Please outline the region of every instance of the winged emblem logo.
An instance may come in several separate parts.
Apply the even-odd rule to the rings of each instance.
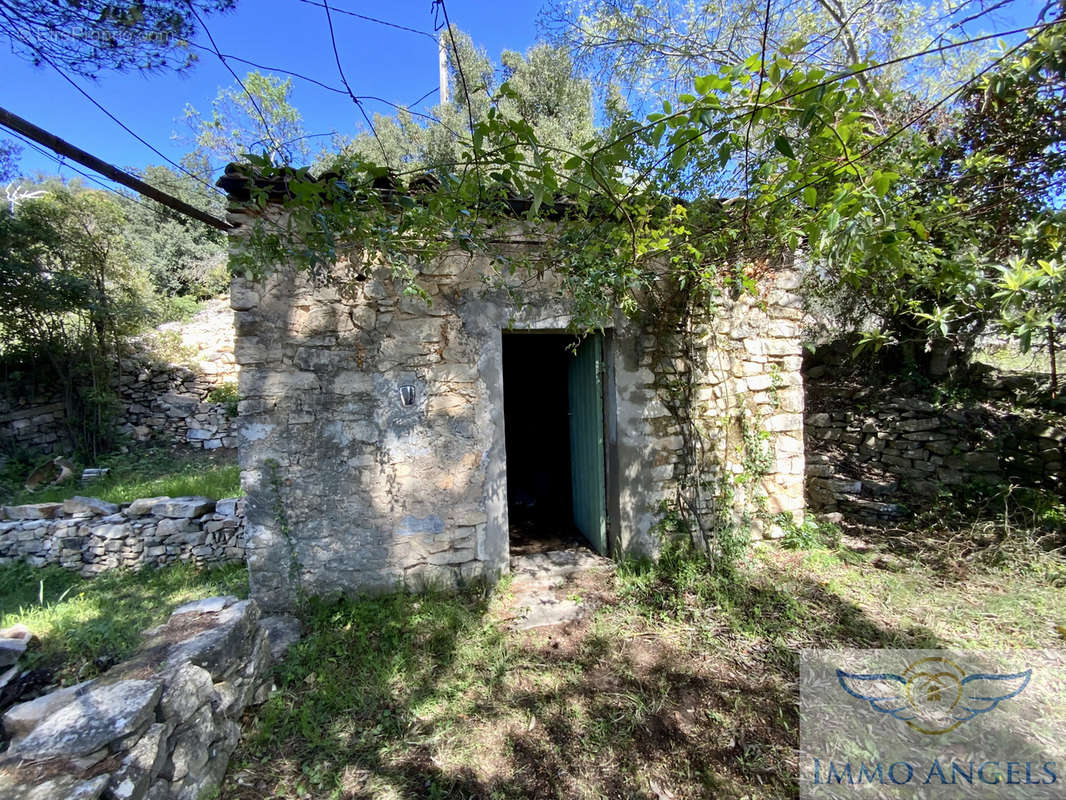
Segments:
[[[1003,701],[1016,697],[1029,685],[1033,670],[1007,674],[974,673],[968,674],[952,661],[942,657],[927,657],[911,663],[901,674],[887,673],[851,673],[838,669],[836,674],[841,686],[849,695],[867,702],[873,710],[901,720],[914,730],[931,735],[947,733],[979,715],[993,710]]]

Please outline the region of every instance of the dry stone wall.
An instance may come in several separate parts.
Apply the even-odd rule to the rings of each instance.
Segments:
[[[972,482],[1007,482],[1061,493],[1066,461],[1066,428],[1060,421],[1026,417],[989,404],[935,406],[921,399],[894,396],[881,390],[837,381],[809,383],[807,423],[807,489],[810,508],[827,513],[839,512],[870,520],[894,519],[931,502],[938,494]]]
[[[0,756],[0,796],[14,800],[196,800],[216,794],[240,735],[240,719],[246,709],[266,700],[271,688],[270,666],[292,640],[295,619],[262,619],[254,601],[218,596],[179,607],[164,625],[149,631],[138,654],[93,681],[62,689],[10,708],[3,716],[4,733],[11,744]],[[288,636],[276,637],[274,631],[287,631]]]
[[[233,317],[226,300],[216,300],[186,323],[168,323],[136,343],[120,362],[118,392],[120,402],[119,421],[121,431],[138,442],[155,438],[207,449],[236,446],[235,425],[224,404],[207,402],[210,391],[223,384],[237,382],[237,369],[233,355]],[[69,452],[64,399],[59,389],[38,375],[19,375],[0,382],[0,454],[4,449],[23,448],[44,454]],[[169,361],[160,351],[171,353]]]
[[[757,291],[724,301],[716,317],[716,331],[706,348],[712,368],[700,388],[700,400],[707,403],[704,417],[719,422],[713,439],[715,462],[723,465],[724,490],[729,496],[730,513],[757,533],[776,538],[784,534],[784,526],[802,524],[804,511],[804,398],[801,347],[802,298],[797,292],[801,282],[800,272],[789,263],[762,277]]]
[[[244,520],[243,501],[236,498],[215,501],[204,497],[159,497],[139,499],[121,506],[90,497],[75,497],[63,502],[3,507],[0,523],[0,562],[23,560],[34,566],[56,564],[89,576],[111,569],[164,565],[177,562],[188,562],[203,566],[244,560]]]
[[[123,410],[121,430],[137,441],[156,439],[182,443],[196,448],[211,449],[236,446],[236,424],[225,404],[208,402],[208,396],[219,383],[217,373],[210,376],[187,367],[154,363],[143,357],[124,360],[119,389]],[[236,376],[230,373],[226,380],[234,381]]]
[[[240,371],[240,459],[248,516],[248,559],[254,596],[267,606],[286,605],[300,591],[316,594],[450,586],[473,579],[494,578],[508,568],[508,544],[501,341],[503,331],[567,331],[573,318],[555,274],[499,276],[488,259],[456,254],[419,267],[418,284],[430,301],[406,295],[387,270],[370,268],[342,288],[313,285],[289,271],[255,284],[238,278],[231,287]],[[620,315],[604,321],[610,538],[614,553],[654,554],[659,546],[655,529],[669,503],[678,501],[680,476],[709,469],[731,489],[729,499],[702,490],[703,479],[687,480],[696,513],[714,525],[724,502],[772,534],[781,532],[774,515],[802,515],[803,470],[798,275],[786,265],[761,276],[759,295],[723,300],[713,316],[686,327],[681,338],[651,321],[644,328]],[[741,418],[758,439],[766,463],[746,476]],[[685,408],[668,406],[678,384],[687,385]],[[402,403],[401,387],[410,387],[411,405]]]

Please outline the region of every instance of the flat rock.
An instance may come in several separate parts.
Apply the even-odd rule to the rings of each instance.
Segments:
[[[229,596],[217,596],[189,602],[180,606],[172,612],[171,617],[184,614],[192,614],[217,613],[239,601],[237,597],[231,595]]]
[[[189,662],[184,662],[165,676],[166,686],[160,700],[160,713],[162,718],[177,724],[185,723],[200,707],[216,698],[216,690],[208,671]]]
[[[19,623],[0,630],[0,639],[21,639],[30,642],[34,637],[31,630],[24,624]]]
[[[32,700],[15,705],[2,715],[3,729],[11,739],[16,741],[27,735],[44,719],[87,691],[92,681],[87,681],[76,685],[59,689]]]
[[[196,395],[190,394],[166,393],[159,399],[163,404],[169,407],[172,416],[186,416],[195,412],[199,406],[200,398]]]
[[[510,627],[520,630],[570,623],[586,617],[594,611],[596,603],[593,599],[574,599],[573,595],[577,586],[576,577],[585,572],[593,570],[610,570],[614,568],[613,561],[584,548],[569,548],[511,557],[511,571],[514,578],[511,585],[511,604],[515,612]]]
[[[15,677],[19,674],[19,669],[15,666],[13,666],[0,674],[0,691]]]
[[[63,504],[59,503],[41,503],[37,504],[27,504],[15,506],[5,506],[4,511],[6,518],[10,520],[29,520],[50,519],[54,518],[57,512],[61,509]]]
[[[201,496],[188,496],[168,499],[155,504],[150,512],[158,516],[177,519],[198,517],[214,510],[216,504],[215,500]]]
[[[0,668],[5,668],[14,665],[25,650],[29,640],[21,639],[0,639]]]
[[[260,620],[260,626],[268,632],[270,649],[274,661],[280,661],[291,646],[300,640],[301,632],[301,626],[299,621],[296,617],[289,615],[274,615],[265,617]]]
[[[150,783],[158,774],[165,760],[166,752],[164,746],[169,727],[163,723],[153,723],[131,749],[119,768],[111,775],[108,792],[109,800],[140,800],[145,797]]]
[[[124,510],[127,517],[137,517],[146,515],[152,512],[153,507],[163,502],[170,500],[170,496],[160,496],[149,498],[143,498],[135,500]]]
[[[9,752],[27,760],[61,757],[76,758],[86,756],[137,730],[152,717],[162,691],[162,685],[159,681],[127,680],[105,685],[96,684],[42,721]]]
[[[194,634],[185,640],[171,646],[167,656],[167,666],[172,667],[188,661],[209,671],[213,680],[218,680],[229,665],[243,657],[242,651],[250,650],[254,634],[257,629],[260,614],[258,605],[253,600],[244,600],[236,603],[219,612],[213,626]],[[159,636],[168,637],[168,629],[177,620],[187,619],[184,614],[172,619],[160,632]]]
[[[86,780],[70,775],[63,775],[52,777],[42,782],[32,782],[19,775],[17,770],[0,772],[0,796],[7,800],[98,800],[108,784],[108,775],[102,775]]]
[[[517,630],[526,630],[534,628],[561,624],[578,620],[588,615],[592,611],[588,606],[580,602],[567,599],[553,599],[541,600],[528,607],[524,617],[516,621],[512,626]]]
[[[63,502],[62,509],[65,514],[77,514],[86,513],[96,515],[109,515],[117,513],[120,509],[117,504],[107,502],[95,497],[74,496]]]
[[[240,498],[225,498],[218,501],[215,507],[215,513],[225,516],[235,516],[239,499]]]

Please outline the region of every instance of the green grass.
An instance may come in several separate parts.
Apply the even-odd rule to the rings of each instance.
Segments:
[[[135,449],[128,453],[105,456],[92,466],[107,467],[111,470],[107,477],[84,485],[76,479],[59,486],[45,488],[31,492],[21,487],[30,470],[24,463],[8,465],[0,479],[0,502],[7,504],[59,502],[75,495],[89,495],[114,503],[130,502],[141,497],[199,495],[219,499],[241,495],[239,467],[234,463],[232,454],[197,450],[157,447]],[[79,477],[82,465],[76,465]]]
[[[796,651],[801,648],[1062,647],[1055,625],[1066,622],[1061,559],[1026,551],[993,566],[972,557],[962,572],[930,560],[932,552],[948,557],[944,546],[908,559],[892,559],[891,541],[860,552],[813,540],[809,549],[788,549],[772,544],[753,549],[734,569],[717,569],[693,555],[670,551],[657,563],[626,563],[613,575],[576,587],[582,597],[599,597],[603,603],[591,620],[567,630],[508,631],[503,624],[509,612],[506,583],[492,595],[476,589],[457,596],[396,596],[312,603],[302,612],[309,632],[277,670],[278,690],[250,723],[229,774],[223,795],[244,800],[267,798],[548,798],[656,797],[767,800],[794,797],[798,728]]]
[[[1028,352],[1023,352],[1016,343],[1012,342],[1008,346],[990,347],[977,351],[974,356],[974,360],[981,362],[1000,370],[1046,374],[1050,374],[1050,357],[1045,347],[1035,347]],[[1058,366],[1059,370],[1063,369],[1064,365],[1060,362]]]
[[[0,564],[0,628],[22,622],[41,640],[19,662],[24,668],[43,667],[55,670],[56,678],[65,684],[86,680],[132,653],[139,643],[141,631],[163,622],[174,608],[188,601],[223,594],[245,597],[248,592],[246,568],[241,564],[200,571],[183,564],[134,572],[113,572],[89,579],[55,566],[32,568],[22,563]]]

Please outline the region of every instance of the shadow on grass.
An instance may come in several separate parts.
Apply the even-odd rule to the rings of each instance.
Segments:
[[[794,797],[798,738],[798,647],[934,647],[938,641],[929,629],[888,629],[811,580],[759,585],[739,573],[719,576],[686,565],[679,571],[649,566],[624,568],[617,581],[618,596],[581,627],[508,633],[493,622],[492,598],[479,591],[455,597],[399,595],[310,606],[305,613],[310,632],[278,670],[279,689],[251,725],[228,777],[226,797],[441,798],[771,798]]]
[[[216,499],[241,495],[239,473],[234,449],[198,450],[179,446],[137,445],[128,452],[104,455],[96,463],[75,464],[75,473],[79,474],[84,466],[105,467],[110,470],[108,475],[86,485],[74,479],[57,486],[48,486],[32,491],[26,490],[22,484],[35,465],[13,461],[0,468],[0,502],[12,505],[62,501],[76,495],[89,495],[114,503],[129,502],[140,497],[196,495],[205,495]]]
[[[112,571],[90,579],[56,566],[35,568],[19,562],[0,565],[0,628],[22,622],[40,639],[19,662],[22,668],[46,668],[64,685],[92,677],[129,655],[139,645],[142,631],[165,620],[170,611],[183,602],[219,594],[248,595],[247,570],[241,563],[201,571],[187,564],[133,571]]]

